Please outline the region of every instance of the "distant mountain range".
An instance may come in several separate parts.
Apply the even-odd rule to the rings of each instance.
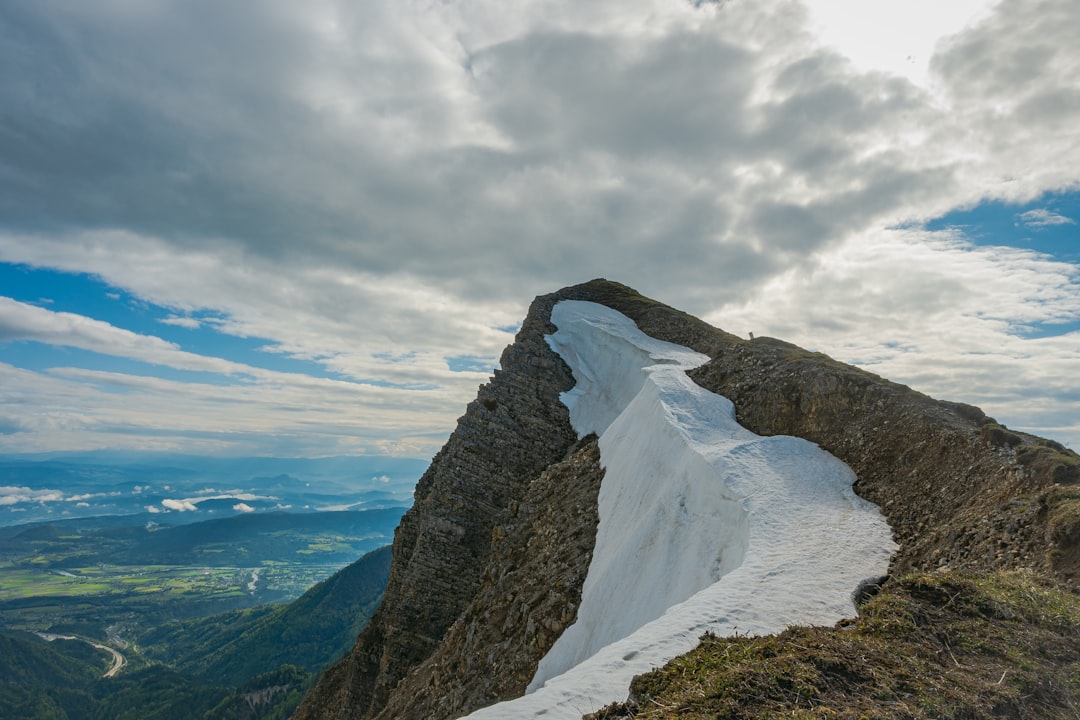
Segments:
[[[49,521],[0,528],[0,557],[8,567],[28,565],[42,569],[78,568],[91,564],[137,566],[255,567],[277,563],[343,565],[360,555],[388,544],[405,508],[401,505],[363,510],[298,513],[278,511],[232,515],[176,525],[156,523],[154,515],[110,516]]]
[[[427,465],[427,460],[384,457],[284,458],[208,458],[182,455],[101,451],[90,453],[57,453],[45,455],[0,456],[0,526],[77,517],[140,514],[156,515],[155,521],[176,524],[223,516],[279,510],[303,512],[401,506],[410,504],[414,483]]]

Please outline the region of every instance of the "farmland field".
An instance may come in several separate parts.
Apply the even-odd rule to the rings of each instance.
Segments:
[[[3,529],[0,533],[0,628],[33,632],[69,632],[104,641],[111,627],[114,635],[136,635],[161,623],[291,600],[366,552],[389,543],[403,507],[377,510],[296,514],[272,513],[239,516],[175,526],[143,524],[132,526],[127,518],[72,520]]]

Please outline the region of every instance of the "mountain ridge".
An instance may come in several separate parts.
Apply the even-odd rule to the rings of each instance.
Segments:
[[[889,520],[900,548],[893,561],[892,573],[943,568],[983,571],[1025,568],[1070,582],[1075,579],[1079,499],[1070,494],[1080,461],[1061,445],[1006,429],[971,406],[934,400],[909,388],[773,338],[744,340],[611,281],[595,280],[537,298],[494,378],[482,387],[418,486],[415,502],[396,533],[391,578],[383,603],[348,658],[322,678],[297,712],[296,718],[450,718],[523,693],[529,671],[575,617],[583,573],[579,565],[595,540],[595,520],[581,512],[559,529],[575,542],[547,535],[538,517],[520,515],[524,500],[540,477],[556,484],[551,497],[559,499],[558,483],[585,477],[597,482],[603,473],[586,440],[577,441],[558,396],[573,385],[567,367],[545,344],[553,305],[563,299],[595,301],[625,314],[647,335],[696,350],[712,359],[689,374],[701,386],[731,399],[740,424],[761,435],[787,434],[812,440],[855,470],[859,495],[877,504]],[[560,557],[561,576],[548,567],[524,571],[503,552],[507,541],[529,546],[529,555]],[[500,606],[490,593],[507,598]]]

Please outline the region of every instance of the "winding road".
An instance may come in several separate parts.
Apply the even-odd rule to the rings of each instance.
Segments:
[[[43,639],[50,642],[57,640],[77,640],[88,643],[94,647],[111,653],[113,657],[113,665],[104,673],[103,678],[110,678],[115,676],[126,663],[126,658],[119,652],[113,648],[103,644],[84,638],[68,635],[60,635],[38,632],[37,635]]]

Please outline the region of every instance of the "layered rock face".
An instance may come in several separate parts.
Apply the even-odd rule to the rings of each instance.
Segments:
[[[390,580],[382,603],[348,657],[327,672],[296,713],[295,718],[445,717],[501,699],[502,683],[491,682],[493,697],[470,690],[468,707],[452,690],[419,688],[413,697],[396,691],[405,677],[434,655],[451,629],[481,591],[481,581],[503,571],[488,565],[498,561],[492,554],[523,508],[529,509],[528,492],[545,470],[563,460],[577,440],[558,394],[573,386],[569,368],[546,346],[544,335],[553,331],[549,321],[551,308],[560,297],[549,296],[536,299],[515,341],[504,352],[494,379],[482,388],[416,487],[414,504],[395,533]],[[429,714],[428,707],[410,714],[386,708],[421,701],[436,703],[445,699],[444,715]],[[579,589],[592,552],[589,546],[575,549],[574,563],[585,565],[569,583]],[[520,618],[546,629],[548,618],[513,607]],[[592,499],[582,503],[593,512],[581,525],[595,528],[595,487]],[[516,597],[538,580],[523,579],[520,586],[502,591]],[[441,678],[436,658],[428,666]],[[598,461],[593,461],[590,474],[598,473]],[[478,675],[473,680],[490,680],[489,676]],[[527,539],[538,531],[530,528]]]
[[[1073,481],[1076,456],[1051,443],[1003,429],[974,407],[940,402],[868,373],[773,339],[742,340],[612,282],[597,280],[536,298],[514,343],[505,350],[495,377],[482,388],[416,488],[415,503],[396,531],[390,580],[381,606],[349,655],[320,680],[294,718],[453,718],[523,693],[541,658],[574,618],[595,542],[597,494],[603,474],[594,438],[577,439],[558,395],[572,386],[570,371],[546,343],[552,306],[562,299],[595,301],[621,311],[654,338],[687,346],[713,359],[690,374],[699,385],[732,399],[741,425],[759,434],[790,434],[814,441],[852,467],[858,477],[857,492],[881,507],[901,547],[892,564],[896,571],[945,565],[983,569],[1025,566],[1047,568],[1072,556],[1069,548],[1054,548],[1041,493],[1058,481]]]

